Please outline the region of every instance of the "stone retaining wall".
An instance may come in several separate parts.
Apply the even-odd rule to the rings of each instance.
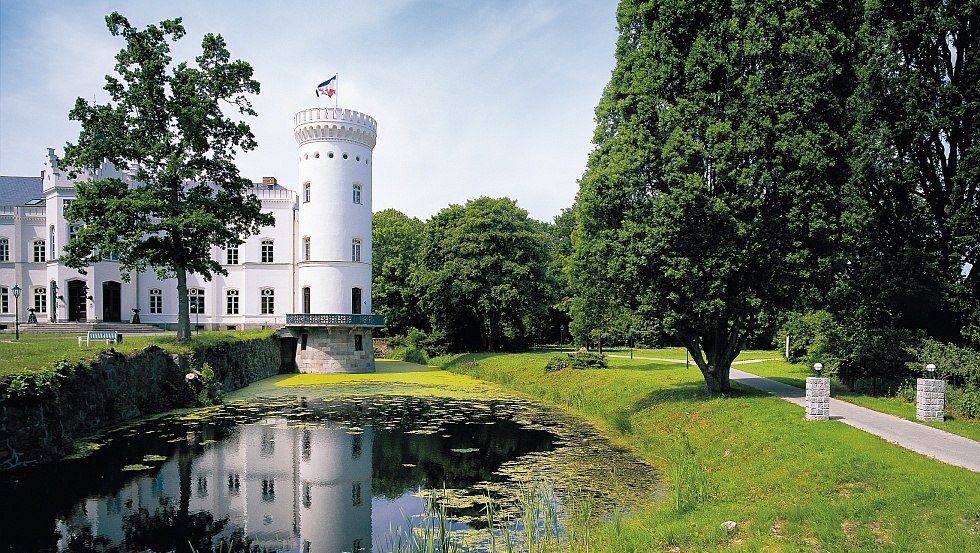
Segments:
[[[112,352],[102,353],[96,361],[87,366],[63,367],[54,381],[40,390],[12,391],[10,380],[0,381],[0,470],[55,460],[72,452],[75,441],[105,428],[136,418],[194,404],[195,394],[185,377],[191,368],[199,368],[206,362],[215,370],[216,379],[225,391],[236,390],[256,381],[279,373],[281,364],[280,339],[272,338],[224,344],[199,350],[189,356],[172,355],[155,346],[150,346],[131,358]]]

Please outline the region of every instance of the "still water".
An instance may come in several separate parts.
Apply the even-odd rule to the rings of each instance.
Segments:
[[[520,489],[536,486],[555,491],[548,499],[557,504],[574,494],[599,514],[653,498],[658,485],[653,471],[603,440],[587,427],[524,400],[482,401],[404,397],[321,399],[293,396],[243,402],[164,417],[111,431],[97,438],[88,456],[25,472],[0,475],[0,496],[5,512],[0,527],[1,551],[180,551],[259,547],[300,553],[385,551],[398,529],[407,530],[423,509],[425,495],[435,495],[446,506],[454,531],[477,533],[486,527],[483,511],[490,496],[504,515],[518,507]]]

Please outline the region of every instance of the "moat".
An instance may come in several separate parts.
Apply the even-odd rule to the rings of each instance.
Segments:
[[[498,520],[518,520],[521,494],[532,488],[542,492],[558,513],[569,498],[587,502],[597,518],[654,498],[660,483],[654,471],[608,443],[589,428],[529,401],[514,399],[486,401],[398,396],[323,398],[289,395],[232,402],[223,406],[171,414],[116,429],[94,438],[85,455],[29,470],[0,475],[0,489],[5,505],[0,542],[4,551],[191,551],[255,547],[294,552],[386,551],[397,532],[410,533],[428,501],[445,507],[451,529],[476,552],[487,533],[485,506],[489,497],[498,511]]]

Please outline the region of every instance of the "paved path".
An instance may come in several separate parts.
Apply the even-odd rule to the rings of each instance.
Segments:
[[[975,472],[980,472],[980,442],[922,424],[831,398],[830,410],[831,418],[880,437],[887,441],[945,463],[966,468]],[[731,380],[764,391],[800,406],[805,406],[805,390],[749,373],[732,367],[730,375]],[[685,363],[684,360],[633,357],[638,359]],[[765,360],[750,360],[732,363],[734,365],[744,365]]]

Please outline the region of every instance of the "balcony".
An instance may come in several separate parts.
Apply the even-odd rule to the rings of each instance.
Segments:
[[[286,326],[323,327],[334,327],[338,326],[347,327],[382,327],[384,324],[383,316],[376,314],[286,314]]]

